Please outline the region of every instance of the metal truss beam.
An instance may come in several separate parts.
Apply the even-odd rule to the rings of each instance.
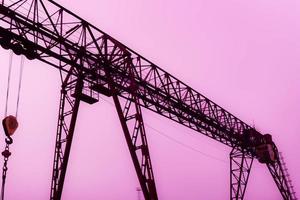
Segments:
[[[253,161],[253,157],[246,154],[245,151],[241,151],[235,148],[234,147],[230,154],[230,199],[233,200],[243,200],[245,192],[251,169]]]
[[[2,0],[0,4],[0,45],[6,49],[11,49],[17,54],[23,54],[29,59],[37,59],[57,68],[62,72],[67,73],[71,72],[74,77],[78,76],[76,72],[81,71],[84,85],[101,93],[108,94],[111,86],[115,87],[114,96],[120,96],[130,101],[134,100],[128,94],[132,94],[131,84],[134,78],[135,85],[134,95],[137,100],[133,102],[192,129],[226,145],[240,150],[245,149],[249,155],[255,155],[253,148],[244,148],[245,131],[251,129],[251,127],[218,105],[156,65],[107,34],[70,11],[51,0]],[[279,188],[286,188],[281,180],[282,168],[278,160],[274,165],[268,166],[275,181]],[[93,103],[97,101],[90,95],[82,95],[86,102]],[[262,135],[258,131],[255,140],[259,140]],[[111,78],[106,77],[108,71]],[[286,195],[291,195],[289,190]],[[127,71],[130,65],[131,71]]]
[[[130,59],[131,66],[134,72],[134,78],[138,86],[136,93],[141,105],[147,108],[223,143],[232,147],[240,144],[244,130],[251,127],[181,81],[118,41],[61,6],[52,1],[38,0],[17,0],[13,1],[7,0],[3,0],[0,6],[0,36],[5,41],[12,43],[12,46],[21,46],[25,55],[33,53],[34,57],[63,71],[68,72],[73,65],[77,69],[81,68],[86,75],[84,80],[93,84],[100,84],[103,88],[108,89],[107,77],[104,75],[105,67],[108,67],[112,77],[119,96],[126,96],[126,92],[130,92],[128,85],[129,75],[126,71],[128,59]],[[82,64],[74,58],[79,55],[82,57]]]

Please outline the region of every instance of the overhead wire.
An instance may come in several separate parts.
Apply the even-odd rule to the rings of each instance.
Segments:
[[[6,117],[8,114],[9,100],[10,94],[11,82],[13,63],[13,54],[14,54],[12,50],[10,51],[9,60],[9,65],[7,82],[6,97],[4,117]],[[19,78],[17,94],[16,108],[15,112],[15,116],[17,119],[18,113],[20,100],[20,96],[22,84],[23,71],[24,67],[24,57],[23,55],[21,56],[20,67]]]
[[[5,187],[7,171],[8,169],[7,165],[8,163],[8,159],[11,154],[9,150],[9,145],[12,144],[12,138],[11,138],[9,133],[5,133],[7,138],[5,139],[6,145],[5,149],[2,153],[2,154],[4,158],[4,162],[2,170],[2,175],[1,194],[0,192],[1,196],[0,195],[1,200],[4,200]],[[8,111],[8,105],[10,93],[11,81],[12,72],[13,64],[13,51],[11,50],[10,49],[9,62],[8,77],[7,82],[6,101],[5,105],[4,120],[6,120]],[[15,114],[15,118],[17,118],[18,114],[20,98],[21,89],[24,65],[24,55],[22,55],[21,58],[20,62],[19,81],[18,85],[17,98]],[[6,131],[5,127],[4,128]]]
[[[146,123],[145,124],[146,126],[151,129],[168,139],[184,147],[194,151],[201,154],[206,157],[222,162],[228,164],[226,163],[229,163],[224,160],[220,159],[216,157],[203,152],[195,148],[180,141],[173,138],[166,134],[161,131],[158,130],[151,126]]]
[[[14,51],[10,50],[9,61],[9,68],[8,75],[7,84],[6,99],[5,108],[4,117],[8,116],[7,115],[8,108],[8,104],[10,89],[11,74],[12,68],[13,52]]]
[[[16,110],[16,114],[15,115],[17,119],[18,117],[18,113],[19,107],[20,97],[22,82],[23,73],[24,65],[24,55],[22,55],[21,58],[20,66],[19,81],[18,87],[17,100]]]
[[[203,152],[195,148],[180,141],[175,139],[172,137],[166,134],[161,131],[160,131],[148,124],[144,122],[144,123],[147,127],[151,129],[160,135],[163,136],[169,140],[178,144],[193,151],[201,154],[206,157],[216,160],[223,163],[228,163],[226,161],[211,155]],[[114,106],[114,104],[101,97],[100,98],[112,106]]]

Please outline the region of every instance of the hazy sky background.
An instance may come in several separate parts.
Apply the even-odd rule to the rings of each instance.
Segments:
[[[296,192],[300,194],[299,123],[300,115],[300,22],[300,2],[296,0],[188,0],[184,1],[158,0],[96,0],[74,1],[59,0],[58,2],[69,9],[111,35],[206,96],[261,132],[271,134],[279,150],[283,152]],[[81,104],[64,188],[63,199],[70,200],[85,199],[136,200],[138,183],[133,166],[115,109],[111,104],[113,100],[103,96],[100,102],[93,105]],[[229,198],[229,148],[224,145],[148,111],[144,110],[144,117],[158,194],[161,200],[194,200],[199,199],[216,200]],[[14,142],[11,146],[12,155],[9,161],[6,194],[8,200],[31,199],[49,199],[60,88],[59,71],[41,62],[25,60],[25,64],[19,115],[20,126],[14,137]],[[266,166],[254,161],[245,198],[249,200],[280,200],[281,196]],[[0,106],[3,117],[4,113],[9,51],[0,48]],[[17,77],[20,57],[14,56],[14,75],[9,111],[14,114]],[[0,143],[4,149],[4,134],[1,134]]]

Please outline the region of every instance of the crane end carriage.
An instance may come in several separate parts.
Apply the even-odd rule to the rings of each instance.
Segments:
[[[243,146],[249,151],[250,151],[253,156],[257,158],[260,163],[274,163],[278,158],[278,153],[276,149],[275,145],[270,134],[262,134],[258,132],[255,128],[250,128],[252,129],[247,129],[244,131],[243,138]]]

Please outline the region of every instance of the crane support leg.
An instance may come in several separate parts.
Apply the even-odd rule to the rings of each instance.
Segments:
[[[297,198],[293,198],[294,194],[291,194],[289,186],[285,177],[284,172],[281,165],[280,161],[273,163],[268,163],[267,166],[278,188],[284,200],[294,200]]]
[[[234,147],[230,154],[230,200],[242,200],[244,197],[245,192],[249,176],[253,161],[253,157],[248,155],[243,151],[241,151],[235,148]]]
[[[82,80],[78,79],[68,82],[70,83],[63,83],[61,93],[59,111],[57,130],[56,138],[55,151],[53,166],[52,178],[51,189],[50,200],[60,200],[61,198],[65,177],[70,153],[73,136],[77,117],[80,101],[80,95],[82,90],[83,84]]]
[[[124,105],[122,105],[117,95],[113,95],[113,98],[121,124],[125,137],[132,159],[145,200],[157,200],[158,198],[155,185],[153,172],[150,157],[146,136],[145,131],[141,110],[138,100],[134,95],[129,95]]]

